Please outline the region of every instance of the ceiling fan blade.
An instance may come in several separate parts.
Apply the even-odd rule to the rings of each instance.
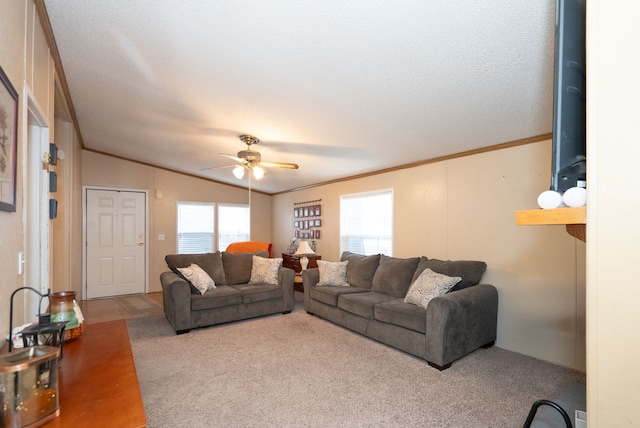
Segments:
[[[212,167],[202,168],[200,169],[201,171],[217,169],[232,168],[238,166],[236,165],[227,165],[225,166]]]
[[[268,167],[273,168],[297,169],[300,167],[297,164],[293,163],[269,162],[261,161],[260,166]]]
[[[222,153],[219,154],[221,155],[236,161],[237,162],[241,163],[245,162],[245,159],[240,158],[236,156]]]

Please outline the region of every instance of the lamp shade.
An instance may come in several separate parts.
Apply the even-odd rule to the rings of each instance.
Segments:
[[[293,254],[298,255],[311,254],[315,254],[314,252],[307,241],[301,241],[296,252]]]
[[[234,168],[233,171],[234,176],[238,179],[242,179],[244,175],[244,167],[239,165]]]
[[[264,169],[259,166],[254,166],[253,169],[253,173],[255,178],[258,180],[262,179],[264,177],[265,173]]]

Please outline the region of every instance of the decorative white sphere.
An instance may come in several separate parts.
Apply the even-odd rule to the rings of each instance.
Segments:
[[[581,207],[586,205],[586,201],[587,193],[585,188],[579,187],[572,187],[564,192],[563,197],[563,201],[566,206],[571,207]]]
[[[537,200],[539,206],[543,209],[553,209],[561,207],[563,204],[562,199],[562,195],[560,193],[553,191],[549,190],[541,193]]]

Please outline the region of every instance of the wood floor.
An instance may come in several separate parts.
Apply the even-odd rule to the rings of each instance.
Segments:
[[[141,314],[133,315],[128,312],[112,298],[97,299],[80,301],[78,303],[85,319],[85,324],[97,323],[122,319],[127,319],[155,315],[162,315],[164,310],[160,309],[156,311],[146,312]],[[162,305],[162,292],[147,293],[148,296]]]

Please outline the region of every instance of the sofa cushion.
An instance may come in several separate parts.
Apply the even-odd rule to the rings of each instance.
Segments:
[[[194,294],[191,295],[191,310],[197,311],[198,310],[205,310],[228,306],[235,305],[239,305],[241,302],[241,292],[229,286],[223,285],[216,287],[216,289],[207,291],[204,295]]]
[[[404,259],[391,257],[385,255],[381,255],[379,265],[374,275],[371,290],[379,293],[386,294],[396,297],[404,298],[412,281],[414,273],[420,261],[420,257],[408,258]]]
[[[350,287],[338,287],[314,286],[310,288],[310,298],[319,302],[333,306],[338,306],[338,299],[340,295],[354,293],[369,292],[370,290],[360,287],[348,286]]]
[[[264,252],[252,253],[240,253],[236,254],[225,252],[222,253],[222,258],[226,283],[227,285],[231,285],[247,283],[250,281],[252,269],[253,259],[253,255],[264,257],[268,257],[268,251],[262,251]]]
[[[419,306],[403,302],[403,299],[398,298],[393,300],[376,305],[374,312],[374,319],[382,322],[399,326],[422,333],[426,333],[426,310]]]
[[[178,270],[191,286],[195,288],[200,294],[204,294],[207,290],[211,290],[216,288],[215,284],[213,280],[198,264],[192,263],[190,266],[182,268],[177,268]]]
[[[449,260],[429,259],[422,257],[414,275],[414,281],[427,267],[436,272],[452,277],[462,277],[461,281],[452,288],[451,291],[460,290],[479,283],[487,267],[486,263],[481,261],[463,260],[459,260],[453,261]]]
[[[426,309],[429,303],[432,299],[443,295],[460,282],[461,277],[452,277],[435,272],[428,268],[424,270],[412,284],[404,299],[404,302],[420,306]]]
[[[383,294],[370,291],[362,293],[342,294],[338,300],[338,308],[368,319],[373,319],[374,317],[375,306],[381,303],[393,300],[395,298],[387,294]]]
[[[315,286],[343,286],[347,287],[351,285],[347,281],[347,270],[349,261],[335,262],[330,262],[321,260],[317,260],[319,275],[319,281]]]
[[[347,282],[352,286],[363,287],[371,290],[374,275],[379,264],[380,258],[380,254],[371,255],[367,256],[345,251],[342,255],[340,260],[349,262],[347,269]]]
[[[281,299],[284,294],[283,288],[277,284],[264,284],[260,285],[250,284],[239,284],[231,286],[231,287],[241,292],[241,301],[245,304],[253,303],[266,300]]]
[[[191,264],[194,263],[200,266],[213,280],[217,284],[225,284],[225,273],[223,268],[223,264],[220,251],[215,253],[193,254],[178,254],[165,256],[165,260],[169,269],[182,276],[177,269],[187,267]]]
[[[266,258],[253,255],[252,262],[252,268],[249,283],[252,284],[265,284],[278,285],[278,273],[283,261],[283,258]]]

